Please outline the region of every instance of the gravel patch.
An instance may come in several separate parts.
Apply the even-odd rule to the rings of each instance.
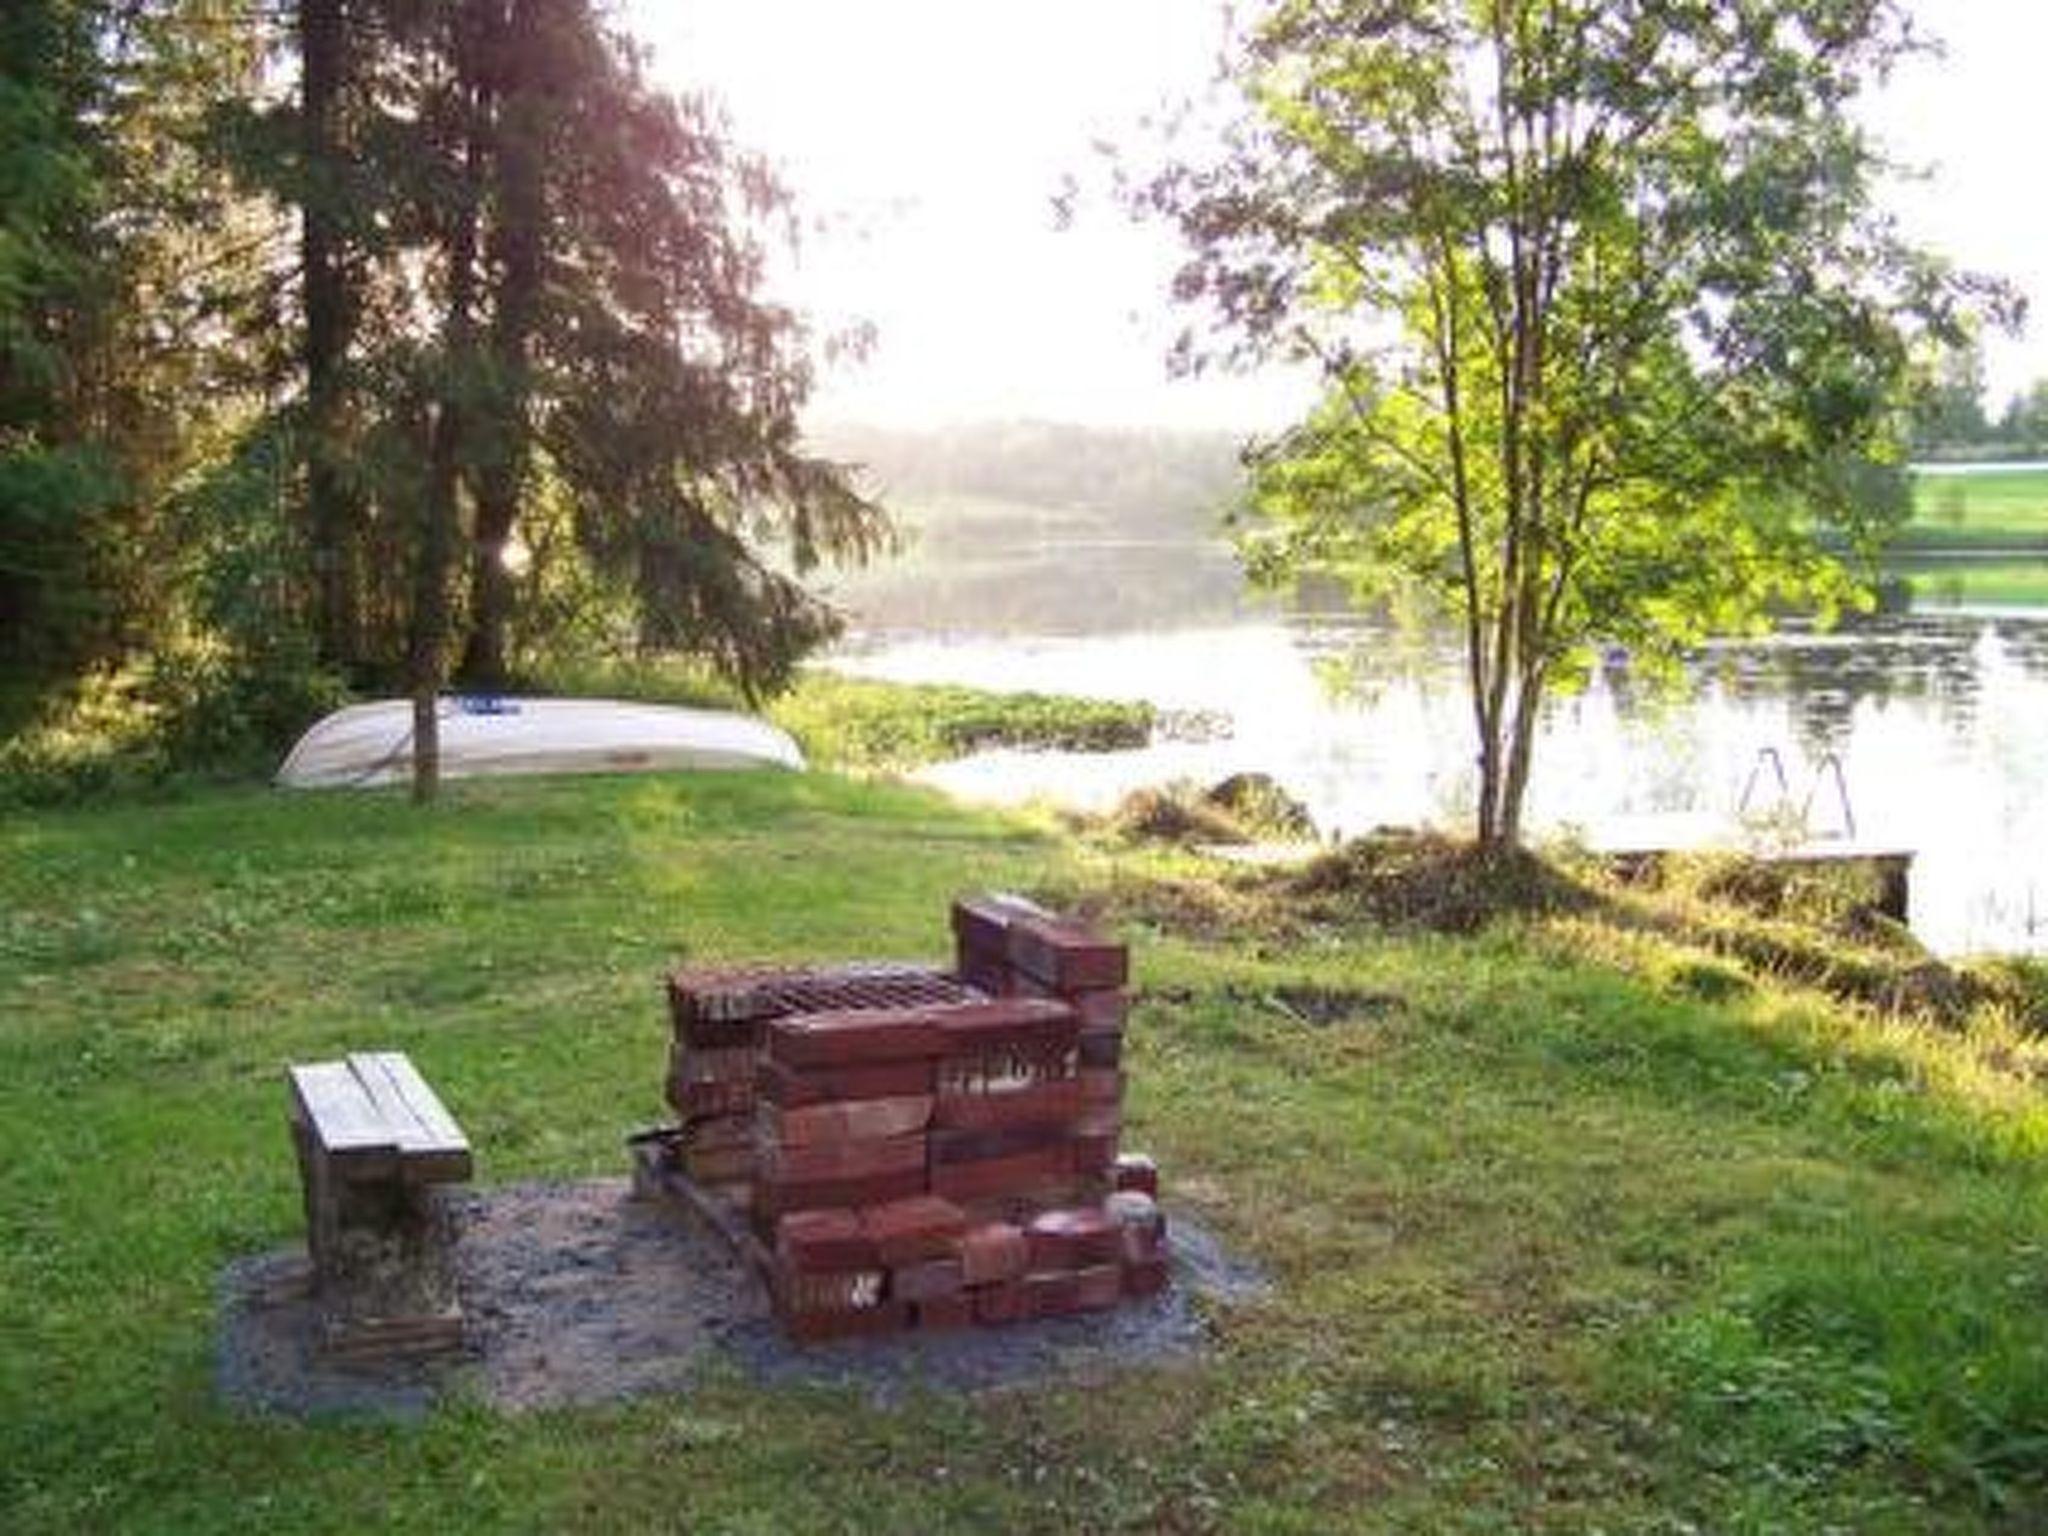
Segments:
[[[1265,1281],[1194,1222],[1169,1212],[1174,1281],[1165,1295],[1106,1313],[1032,1323],[797,1347],[782,1338],[762,1285],[721,1239],[661,1201],[634,1201],[624,1178],[467,1191],[449,1198],[455,1273],[468,1324],[466,1352],[434,1361],[335,1362],[318,1354],[304,1256],[296,1250],[236,1261],[222,1273],[217,1379],[222,1398],[246,1411],[294,1416],[416,1417],[450,1397],[467,1396],[513,1411],[686,1391],[707,1369],[766,1383],[844,1385],[884,1402],[908,1391],[980,1392],[1068,1377],[1094,1378],[1123,1366],[1197,1359],[1211,1342],[1202,1302],[1252,1300]]]

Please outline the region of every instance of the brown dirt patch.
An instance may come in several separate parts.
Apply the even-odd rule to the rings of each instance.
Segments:
[[[1210,1344],[1207,1303],[1248,1299],[1264,1287],[1258,1274],[1228,1257],[1200,1226],[1173,1215],[1174,1284],[1163,1297],[1088,1317],[808,1347],[788,1344],[770,1315],[766,1292],[722,1240],[657,1201],[633,1201],[624,1178],[522,1185],[458,1194],[448,1201],[457,1287],[469,1326],[465,1354],[436,1361],[340,1363],[319,1354],[303,1256],[296,1249],[238,1261],[223,1272],[217,1374],[221,1396],[242,1409],[298,1416],[353,1414],[416,1416],[452,1396],[471,1395],[508,1411],[602,1402],[654,1393],[683,1392],[714,1362],[763,1382],[840,1383],[883,1399],[908,1388],[971,1391],[1027,1384],[1063,1374],[1194,1358]]]

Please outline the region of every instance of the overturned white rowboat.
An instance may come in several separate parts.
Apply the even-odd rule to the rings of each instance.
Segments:
[[[773,767],[801,770],[806,764],[789,734],[763,720],[731,712],[598,699],[449,697],[440,701],[439,726],[442,777],[452,778],[491,775],[743,769]],[[293,788],[364,787],[407,781],[412,773],[412,706],[409,700],[386,700],[347,707],[318,721],[297,742],[278,771],[276,783]]]

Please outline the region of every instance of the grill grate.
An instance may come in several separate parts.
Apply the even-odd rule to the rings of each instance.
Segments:
[[[796,1014],[831,1011],[889,1009],[968,1003],[983,1000],[982,992],[928,966],[899,963],[866,962],[837,965],[781,968],[717,968],[677,971],[671,979],[671,991],[683,1011],[698,1021],[728,1023],[768,1021]]]

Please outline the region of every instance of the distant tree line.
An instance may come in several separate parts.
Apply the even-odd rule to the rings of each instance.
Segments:
[[[792,218],[785,192],[705,102],[661,94],[596,0],[12,0],[0,17],[0,726],[18,725],[124,668],[161,707],[240,734],[268,735],[320,695],[360,687],[411,691],[430,733],[433,697],[448,681],[503,688],[551,647],[687,649],[748,694],[776,689],[837,621],[799,581],[820,559],[863,559],[886,533],[879,507],[797,436],[811,378],[800,320],[762,293],[765,246]]]
[[[1988,392],[1981,354],[1974,347],[1951,348],[1940,358],[1932,383],[1913,421],[1912,448],[1917,457],[1938,460],[1987,460],[2048,458],[2048,379],[2040,379],[2010,397],[1995,417],[1987,407]]]
[[[836,457],[860,464],[877,493],[892,500],[921,501],[952,497],[978,497],[1087,513],[1127,531],[1216,532],[1222,519],[1244,495],[1243,434],[1219,431],[1081,425],[1030,420],[1003,420],[914,429],[842,424],[820,428],[819,439]]]

